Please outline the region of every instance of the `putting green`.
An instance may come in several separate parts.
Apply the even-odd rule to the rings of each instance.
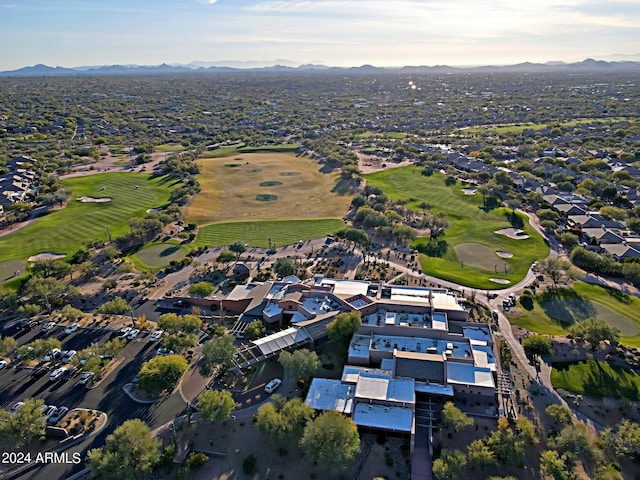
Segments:
[[[495,252],[491,249],[484,245],[476,243],[461,243],[454,247],[455,252],[459,260],[466,266],[471,266],[482,269],[492,271],[504,272],[504,265],[506,262],[502,259],[496,258]]]
[[[20,260],[11,260],[0,263],[0,283],[3,283],[25,272],[27,264],[26,261]]]
[[[638,334],[638,327],[629,319],[616,313],[604,306],[597,303],[594,303],[598,318],[604,319],[606,323],[620,330],[621,336],[626,337],[634,336]]]
[[[279,198],[275,195],[271,194],[260,194],[255,196],[255,197],[257,201],[268,202],[277,200]]]
[[[159,268],[169,265],[173,261],[181,261],[186,255],[185,251],[178,245],[165,243],[158,244],[152,245],[141,250],[134,255],[135,260],[150,268]]]
[[[271,187],[283,185],[283,182],[277,181],[264,181],[266,182],[262,182],[258,185],[261,187]]]

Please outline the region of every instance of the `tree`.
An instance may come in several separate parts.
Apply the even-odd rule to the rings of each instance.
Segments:
[[[25,284],[23,288],[26,296],[30,298],[32,302],[38,303],[44,305],[48,313],[52,311],[52,306],[63,298],[67,288],[67,283],[51,277],[46,277],[32,276]]]
[[[427,245],[430,245],[432,240],[439,238],[449,226],[449,222],[445,218],[443,213],[439,212],[438,214],[426,214],[423,221],[425,225],[429,230],[429,240]]]
[[[486,441],[487,445],[492,452],[495,458],[500,462],[515,465],[522,465],[525,451],[525,443],[516,437],[509,425],[508,420],[502,417],[498,419],[498,429],[489,436]]]
[[[350,341],[353,335],[359,330],[361,323],[361,314],[355,311],[338,314],[332,321],[327,324],[326,328],[329,339],[346,346]]]
[[[520,200],[516,199],[510,199],[505,202],[505,204],[507,207],[512,209],[512,216],[515,216],[515,209],[518,209],[522,207],[522,203]]]
[[[125,422],[106,438],[106,443],[103,448],[89,450],[87,457],[87,466],[97,478],[102,479],[136,480],[145,477],[160,460],[160,449],[161,443],[159,439],[152,437],[149,427],[141,419],[132,419]]]
[[[320,368],[320,361],[316,352],[305,349],[300,349],[290,353],[286,351],[282,351],[278,357],[278,361],[284,369],[287,376],[294,378],[299,378],[308,379]]]
[[[87,261],[80,264],[78,268],[82,276],[82,277],[89,278],[95,277],[98,272],[98,266],[91,261]]]
[[[231,243],[228,247],[228,249],[236,255],[236,260],[239,260],[241,254],[245,252],[246,248],[245,244],[239,241],[238,241]]]
[[[537,435],[535,427],[531,421],[527,418],[523,416],[519,416],[516,422],[516,428],[519,437],[531,445],[537,445],[540,441]]]
[[[0,356],[7,355],[15,350],[17,346],[17,340],[13,337],[0,337]]]
[[[540,468],[542,475],[546,478],[551,478],[554,480],[574,480],[577,478],[571,469],[572,462],[569,456],[565,454],[561,456],[558,452],[550,450],[542,452],[540,459]]]
[[[67,320],[71,322],[76,322],[81,319],[85,316],[84,312],[74,307],[69,304],[65,304],[63,308],[57,311],[57,313]]]
[[[576,425],[568,425],[563,428],[559,434],[549,439],[548,446],[562,454],[567,453],[573,456],[576,455],[586,458],[592,458],[592,448],[587,434],[585,425],[580,423]]]
[[[559,238],[561,243],[562,243],[567,251],[571,252],[573,248],[577,246],[579,242],[579,237],[575,234],[568,232],[560,234]]]
[[[107,315],[120,315],[125,314],[131,311],[131,307],[122,297],[116,297],[111,300],[107,301],[98,308],[98,312]]]
[[[314,411],[299,398],[288,399],[276,394],[271,397],[271,401],[260,406],[255,417],[255,423],[259,431],[271,436],[279,445],[284,445],[291,441],[300,437],[308,421],[313,417]]]
[[[28,443],[34,438],[44,436],[46,425],[46,421],[41,408],[44,404],[44,400],[30,398],[23,401],[24,405],[11,415],[5,410],[0,410],[0,437],[9,441],[15,447],[20,447]]]
[[[433,462],[433,475],[438,480],[457,480],[464,471],[465,469],[467,460],[463,452],[456,450],[449,450],[445,449],[442,452],[440,457]]]
[[[355,245],[359,245],[365,247],[369,244],[369,238],[367,234],[364,230],[356,228],[348,228],[338,231],[336,234],[337,237],[351,242]],[[380,216],[386,222],[386,218],[384,216]]]
[[[232,252],[228,251],[222,251],[218,256],[216,259],[217,262],[225,265],[225,267],[232,261],[236,258],[234,254]]]
[[[250,340],[255,340],[262,337],[266,335],[266,328],[262,320],[257,319],[250,322],[247,326],[244,333]]]
[[[571,420],[572,415],[571,411],[568,407],[564,405],[554,404],[550,404],[545,409],[546,413],[557,423],[564,424],[568,424]]]
[[[300,445],[304,452],[312,461],[317,462],[320,468],[325,468],[331,473],[336,473],[345,468],[357,455],[360,451],[360,440],[356,425],[350,419],[335,411],[328,411],[321,414],[305,426]]]
[[[522,344],[526,354],[531,358],[537,355],[542,357],[547,356],[551,354],[553,350],[553,344],[552,340],[548,337],[543,335],[530,335],[523,340]]]
[[[469,463],[483,468],[489,465],[495,464],[496,462],[492,452],[487,445],[481,438],[470,443],[467,448],[467,455]]]
[[[197,315],[189,314],[181,316],[174,313],[168,313],[160,316],[158,322],[158,326],[162,329],[170,333],[195,333],[199,331],[202,325],[202,320]]]
[[[236,404],[231,393],[227,390],[207,390],[198,397],[198,402],[200,414],[200,418],[205,421],[210,422],[222,423],[236,406]]]
[[[466,428],[471,427],[474,423],[473,419],[465,414],[450,401],[444,404],[442,412],[442,423],[447,428],[452,427],[456,433],[461,431]]]
[[[196,296],[201,298],[205,298],[212,294],[215,288],[211,283],[205,281],[201,281],[191,285],[189,289],[189,293]]]
[[[540,263],[539,268],[540,272],[550,277],[554,285],[554,288],[556,288],[559,281],[562,277],[566,270],[568,270],[571,265],[567,262],[557,258],[553,258],[549,257]]]
[[[621,457],[640,458],[640,424],[636,422],[624,418],[617,426],[615,431],[609,427],[605,431],[602,436],[608,446],[610,446],[617,456]]]
[[[593,318],[571,325],[568,330],[570,334],[577,338],[580,338],[590,344],[591,348],[595,350],[599,347],[600,343],[607,341],[611,343],[617,343],[620,336],[620,330],[609,325],[603,319],[597,318]]]
[[[624,209],[612,206],[604,206],[600,208],[599,213],[604,217],[609,220],[624,221],[627,217],[626,211]]]
[[[222,370],[226,370],[234,365],[233,359],[236,349],[234,345],[234,336],[226,334],[205,342],[202,347],[202,357],[200,363],[200,371],[203,376],[210,376],[214,371],[214,367],[219,365]]]
[[[118,257],[123,253],[114,246],[109,245],[105,246],[102,252],[105,258],[110,261]]]
[[[286,257],[282,257],[275,261],[272,268],[275,274],[280,277],[284,277],[294,275],[296,271],[296,266],[294,262],[291,258]]]
[[[159,394],[166,391],[172,391],[188,368],[188,364],[185,358],[180,355],[167,355],[165,356],[158,356],[144,363],[141,368],[139,374],[139,385],[141,389],[154,394]]]

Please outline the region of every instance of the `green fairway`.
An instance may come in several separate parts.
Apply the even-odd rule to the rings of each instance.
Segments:
[[[156,146],[155,149],[160,152],[180,152],[185,150],[186,148],[180,144],[170,143]]]
[[[256,147],[246,146],[243,143],[238,145],[228,146],[224,146],[214,150],[210,150],[203,152],[200,156],[200,158],[218,158],[230,156],[243,153],[254,153],[277,152],[288,152],[292,153],[297,151],[299,148],[299,144],[287,144],[265,145]]]
[[[235,241],[239,241],[254,247],[268,247],[270,238],[278,247],[304,240],[320,238],[327,234],[334,233],[344,226],[344,221],[337,219],[316,219],[312,220],[287,220],[275,221],[271,220],[247,222],[215,223],[201,227],[195,240],[191,245],[195,247],[210,246],[220,246],[227,245]]]
[[[577,362],[554,362],[551,374],[551,380],[554,388],[562,388],[574,393],[602,397],[625,398],[632,400],[640,400],[640,376],[631,370],[609,365],[604,362],[597,362],[592,360]]]
[[[619,329],[621,333],[620,341],[627,345],[640,346],[640,319],[638,315],[640,311],[640,299],[617,290],[577,281],[572,290],[560,288],[557,292],[550,291],[541,293],[535,296],[533,311],[522,310],[522,315],[510,316],[510,323],[543,334],[562,335],[566,334],[566,328],[574,322],[596,317],[601,318],[611,325]]]
[[[51,212],[47,215],[36,219],[34,223],[9,235],[0,238],[0,261],[15,259],[26,259],[33,255],[47,252],[70,255],[76,252],[84,240],[107,239],[107,230],[114,239],[129,230],[127,222],[132,217],[145,217],[147,210],[167,203],[170,191],[176,186],[177,180],[166,176],[153,177],[146,173],[105,173],[73,178],[64,181],[65,186],[71,191],[71,198],[65,208]],[[84,196],[96,198],[111,198],[110,202],[99,203],[90,202],[86,203],[76,200]]]
[[[482,197],[478,195],[465,195],[460,183],[449,187],[444,184],[445,176],[436,172],[428,177],[421,175],[422,167],[408,166],[364,175],[369,185],[379,187],[392,199],[404,198],[409,200],[407,207],[419,210],[421,201],[433,205],[432,212],[444,212],[450,225],[442,239],[449,246],[441,257],[420,254],[420,260],[423,272],[430,275],[474,288],[493,289],[504,288],[503,284],[492,282],[489,278],[497,278],[509,280],[509,284],[515,284],[525,276],[532,262],[547,257],[549,250],[543,240],[528,223],[526,216],[519,216],[520,227],[529,238],[525,240],[518,240],[494,233],[497,230],[511,227],[509,220],[511,210],[500,208],[485,212],[482,208]],[[503,259],[494,254],[493,262],[482,266],[465,265],[456,254],[455,246],[463,244],[475,244],[478,251],[482,245],[493,252],[501,251],[513,253],[513,257]],[[422,252],[427,250],[428,238],[418,238],[412,246]]]
[[[612,118],[591,118],[579,119],[563,122],[557,122],[553,124],[533,124],[535,123],[499,125],[467,128],[459,130],[458,133],[463,135],[472,134],[489,134],[502,135],[519,134],[526,130],[532,130],[536,131],[554,127],[556,125],[567,128],[582,125],[598,124],[609,125],[613,125],[621,121],[630,120],[624,117],[614,117]]]
[[[133,261],[144,270],[155,270],[169,265],[171,261],[178,261],[183,259],[186,255],[186,250],[177,244],[167,243],[158,243],[147,246],[132,256]]]

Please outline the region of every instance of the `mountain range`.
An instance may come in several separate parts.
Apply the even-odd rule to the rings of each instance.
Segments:
[[[75,76],[98,75],[147,75],[170,74],[242,73],[268,73],[333,72],[378,73],[388,72],[422,74],[434,73],[439,74],[473,72],[496,73],[503,72],[507,73],[546,72],[576,73],[599,72],[627,72],[640,73],[640,61],[607,61],[587,59],[580,62],[571,63],[559,62],[535,63],[526,62],[512,65],[500,66],[453,67],[444,65],[428,66],[380,67],[365,65],[357,67],[334,67],[317,64],[306,64],[292,67],[290,62],[284,61],[285,65],[277,64],[266,66],[255,66],[255,62],[245,62],[246,68],[227,66],[211,65],[212,62],[193,62],[187,65],[169,65],[165,63],[155,66],[125,65],[67,67],[52,67],[41,64],[21,68],[16,70],[0,72],[0,76],[8,77],[27,76]]]

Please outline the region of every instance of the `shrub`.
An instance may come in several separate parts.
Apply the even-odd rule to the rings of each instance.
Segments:
[[[193,452],[188,455],[187,461],[187,465],[191,468],[197,468],[201,467],[205,463],[206,463],[209,458],[207,455],[201,452]]]
[[[243,470],[245,474],[251,474],[255,469],[257,463],[257,459],[255,455],[253,454],[249,454],[243,461]]]

